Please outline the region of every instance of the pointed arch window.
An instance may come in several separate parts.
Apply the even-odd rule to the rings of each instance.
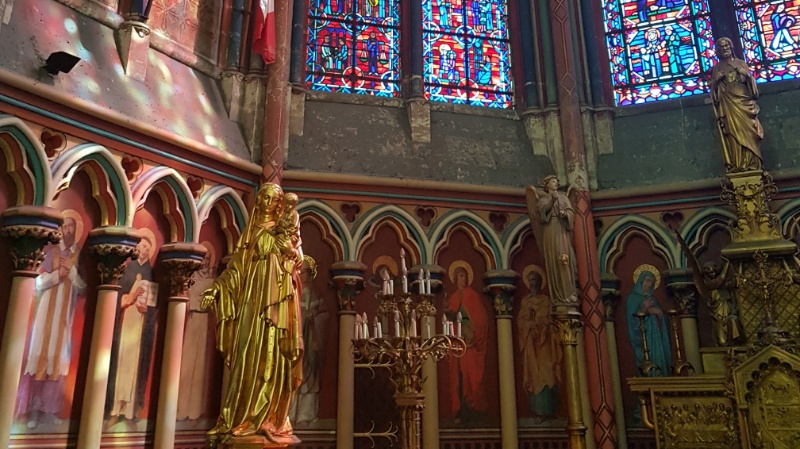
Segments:
[[[739,33],[741,38],[744,58],[753,71],[756,81],[760,83],[800,78],[800,64],[798,60],[800,53],[800,0],[761,1],[735,0]]]
[[[617,105],[639,104],[702,94],[708,91],[708,72],[713,64],[714,53],[710,14],[708,0],[603,0],[604,24],[611,68],[611,76]]]
[[[311,89],[320,91],[363,94],[388,97],[395,97],[400,95],[400,15],[399,0],[311,0],[309,15],[309,33],[306,63],[307,67],[307,83]]]

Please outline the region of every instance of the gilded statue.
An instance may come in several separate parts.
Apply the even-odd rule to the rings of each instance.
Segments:
[[[270,441],[281,442],[291,439],[292,429],[288,417],[292,397],[302,381],[302,358],[303,348],[299,304],[302,257],[295,196],[284,194],[280,186],[270,183],[262,186],[257,195],[251,219],[241,235],[227,268],[203,294],[203,308],[214,307],[217,318],[217,346],[230,370],[230,382],[224,394],[221,412],[216,425],[209,433],[210,440],[224,441],[230,438],[262,435]]]
[[[716,50],[719,62],[713,67],[711,81],[711,98],[721,137],[723,153],[727,172],[730,173],[762,169],[762,160],[760,146],[764,133],[758,118],[759,108],[756,102],[759,90],[746,62],[733,56],[732,40],[724,36],[716,41]]]
[[[729,263],[726,259],[721,269],[715,262],[707,262],[701,267],[696,258],[680,235],[676,234],[679,242],[687,259],[687,263],[692,270],[694,282],[701,297],[705,299],[711,312],[713,323],[713,334],[716,346],[723,347],[740,343],[743,333],[737,310],[737,305],[735,297],[736,281],[731,272]]]
[[[540,184],[545,192],[539,192],[535,186],[528,186],[526,190],[526,198],[527,208],[536,241],[544,258],[548,284],[551,297],[555,303],[577,303],[578,299],[576,285],[576,262],[571,233],[573,229],[575,215],[573,206],[568,198],[569,190],[566,194],[558,190],[559,182],[557,176],[551,175],[544,178]]]

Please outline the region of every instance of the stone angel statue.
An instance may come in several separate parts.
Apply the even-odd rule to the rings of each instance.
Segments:
[[[693,278],[699,294],[707,303],[712,314],[713,322],[713,337],[717,346],[722,347],[738,343],[743,335],[738,317],[735,295],[736,282],[732,274],[729,261],[725,260],[721,268],[714,262],[707,262],[701,266],[683,238],[676,232],[677,239],[687,259],[688,264],[692,271]]]
[[[566,194],[558,190],[559,182],[557,176],[551,175],[544,178],[540,184],[542,191],[533,186],[528,186],[526,190],[526,198],[527,208],[536,241],[544,258],[548,284],[551,297],[554,303],[577,303],[578,297],[576,286],[576,264],[571,232],[574,225],[574,208],[568,197],[573,190],[570,186]]]

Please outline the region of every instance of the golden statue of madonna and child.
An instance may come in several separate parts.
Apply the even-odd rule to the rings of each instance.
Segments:
[[[213,308],[216,313],[217,348],[222,354],[230,373],[217,423],[209,433],[209,442],[214,446],[229,448],[244,447],[282,447],[299,442],[294,436],[288,417],[292,397],[302,381],[302,359],[303,347],[299,299],[301,295],[300,269],[303,261],[299,229],[299,216],[296,210],[297,195],[284,192],[278,184],[267,183],[258,192],[250,220],[241,235],[228,266],[203,295],[202,308]]]

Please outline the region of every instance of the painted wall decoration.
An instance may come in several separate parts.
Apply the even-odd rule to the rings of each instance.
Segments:
[[[550,298],[545,292],[547,278],[543,268],[537,265],[528,265],[521,275],[528,293],[520,302],[517,315],[518,343],[522,357],[522,386],[527,397],[527,410],[533,417],[533,424],[541,424],[554,419],[558,414],[560,402],[559,390],[562,374],[562,352],[558,340],[554,322],[551,316],[552,303]]]
[[[610,61],[612,81],[617,105],[637,104],[703,94],[708,92],[707,74],[713,63],[713,38],[707,0],[604,0],[603,5],[605,32]]]
[[[164,35],[179,44],[212,61],[217,58],[222,0],[155,0],[152,4],[152,9],[148,23],[154,31]]]
[[[398,0],[311,0],[309,13],[307,57],[307,83],[309,88],[319,91],[364,94],[388,97],[395,97],[400,95],[400,9]]]
[[[511,63],[507,17],[507,6],[504,0],[423,0],[423,46],[425,93],[428,100],[500,108],[511,108],[513,100],[511,76]]]
[[[794,0],[764,1],[735,0],[737,21],[744,53],[744,59],[753,70],[756,81],[761,83],[766,82],[800,78],[800,64],[797,59],[800,54],[800,45],[797,40],[800,36],[800,24],[797,17],[800,12],[800,1]]]
[[[36,293],[22,375],[18,392],[16,416],[25,420],[28,432],[56,432],[66,430],[65,425],[70,417],[70,408],[75,385],[75,369],[73,361],[77,359],[81,342],[79,327],[76,322],[76,312],[81,322],[83,318],[87,282],[85,270],[80,266],[80,257],[91,222],[75,209],[63,209],[64,222],[61,228],[63,242],[46,248],[36,281]]]

